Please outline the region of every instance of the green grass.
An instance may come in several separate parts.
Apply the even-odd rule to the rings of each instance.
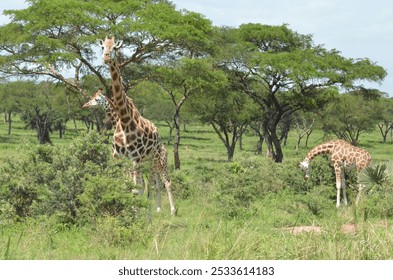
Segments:
[[[138,238],[129,242],[109,218],[95,225],[73,226],[60,226],[52,218],[27,219],[22,222],[10,223],[0,222],[0,259],[7,259],[391,259],[393,255],[391,217],[383,211],[373,210],[371,216],[367,199],[358,205],[351,204],[336,210],[334,181],[328,186],[314,186],[305,193],[294,193],[288,179],[279,176],[290,176],[295,183],[302,184],[302,177],[296,166],[310,148],[322,141],[322,134],[317,131],[310,138],[309,147],[300,147],[299,151],[295,151],[296,135],[291,135],[284,150],[285,162],[281,165],[273,164],[262,156],[253,155],[257,139],[251,135],[246,135],[243,140],[244,150],[236,150],[234,163],[226,163],[226,150],[210,126],[188,125],[188,132],[182,132],[180,155],[182,165],[180,170],[173,170],[172,146],[166,145],[169,154],[170,174],[173,181],[178,215],[174,217],[169,216],[169,206],[163,193],[162,214],[153,213],[152,222],[138,232]],[[253,176],[249,181],[245,178],[244,185],[238,185],[239,189],[254,191],[252,184],[259,180],[262,187],[255,194],[248,208],[241,210],[240,215],[233,218],[226,217],[228,210],[217,195],[225,193],[223,188],[230,185],[231,178],[236,178],[236,172]],[[24,128],[16,117],[11,135],[7,135],[7,125],[0,122],[0,163],[7,157],[18,157],[23,151],[25,142],[36,143],[35,132]],[[380,135],[376,132],[362,136],[361,145],[371,152],[373,164],[386,163],[389,174],[393,173],[393,164],[390,156],[393,152],[393,145],[380,143]],[[321,227],[322,232],[305,232],[296,236],[284,228],[313,224]],[[63,139],[58,139],[57,133],[51,135],[54,145],[68,145],[78,133],[69,129]],[[340,229],[345,224],[357,224],[357,232],[345,233]],[[163,140],[167,140],[168,128],[158,123]],[[249,169],[255,162],[255,173]],[[348,191],[352,202],[355,195]],[[381,226],[381,222],[386,222],[389,226]]]

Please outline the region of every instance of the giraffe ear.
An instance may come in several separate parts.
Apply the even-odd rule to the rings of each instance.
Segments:
[[[115,49],[119,49],[121,46],[123,42],[123,40],[116,42],[116,43],[114,47]]]

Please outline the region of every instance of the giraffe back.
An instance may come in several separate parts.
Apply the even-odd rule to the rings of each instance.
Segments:
[[[331,157],[332,161],[336,162],[340,162],[347,166],[351,165],[355,166],[358,171],[365,169],[369,165],[371,161],[371,157],[369,153],[364,149],[353,145],[345,141],[341,140],[340,141],[333,151]]]

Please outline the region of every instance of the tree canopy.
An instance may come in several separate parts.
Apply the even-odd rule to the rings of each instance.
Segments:
[[[82,76],[88,74],[95,74],[98,82],[109,91],[110,87],[104,75],[106,68],[101,67],[101,63],[96,54],[97,49],[96,40],[106,36],[114,36],[119,40],[123,40],[123,50],[120,68],[124,67],[132,62],[139,63],[146,60],[153,61],[159,59],[167,59],[188,53],[197,54],[209,43],[208,36],[212,30],[211,22],[198,13],[184,11],[177,11],[169,1],[161,0],[128,0],[108,1],[94,0],[90,1],[76,0],[65,1],[59,0],[28,0],[28,8],[21,10],[8,10],[3,13],[11,17],[11,23],[0,27],[0,49],[3,54],[0,59],[1,70],[4,75],[12,76],[29,75],[37,76],[41,75],[51,77],[63,82],[68,86],[83,93]],[[66,77],[68,73],[73,73],[72,77]],[[125,79],[125,83],[130,82]]]
[[[360,81],[382,81],[387,74],[385,69],[366,58],[346,58],[337,50],[315,44],[311,35],[300,34],[286,25],[274,26],[257,23],[242,24],[238,27],[216,27],[201,14],[185,10],[177,10],[169,0],[68,0],[27,0],[28,8],[20,10],[8,10],[3,13],[11,18],[10,23],[0,27],[0,72],[3,77],[46,77],[63,84],[70,89],[88,96],[98,87],[105,87],[107,95],[111,95],[107,69],[100,60],[97,40],[109,35],[123,41],[119,61],[124,89],[128,91],[143,81],[149,80],[160,85],[169,96],[168,100],[173,102],[173,123],[176,130],[175,152],[180,143],[179,124],[179,111],[186,99],[193,98],[199,93],[216,95],[195,102],[206,102],[203,107],[207,108],[221,98],[226,100],[221,105],[235,110],[234,102],[253,100],[252,108],[257,107],[257,118],[252,119],[260,137],[265,139],[274,161],[283,162],[281,143],[288,132],[292,115],[296,112],[318,110],[330,103],[343,91],[355,90]],[[216,132],[221,133],[229,119]],[[224,119],[234,112],[225,112]],[[244,114],[235,113],[236,118]],[[206,118],[202,113],[198,119]],[[371,98],[374,92],[369,91]]]
[[[251,97],[260,107],[264,114],[262,118],[262,127],[267,143],[271,150],[273,159],[277,162],[281,162],[283,158],[280,139],[277,129],[281,121],[299,110],[308,110],[323,106],[332,97],[338,94],[338,87],[351,88],[359,80],[381,81],[387,73],[382,67],[376,65],[367,59],[357,59],[345,58],[336,50],[328,50],[318,45],[314,45],[310,35],[302,35],[290,29],[287,25],[277,26],[250,23],[241,25],[238,29],[222,29],[221,42],[226,46],[220,49],[219,64],[238,79],[240,89]]]

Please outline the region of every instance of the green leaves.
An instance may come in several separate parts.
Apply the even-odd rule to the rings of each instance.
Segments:
[[[4,12],[11,17],[11,23],[0,27],[0,49],[4,54],[0,60],[0,66],[6,73],[14,75],[41,75],[53,77],[69,85],[78,91],[82,91],[79,81],[66,80],[61,74],[68,71],[75,72],[77,80],[84,75],[95,74],[105,88],[107,86],[102,72],[96,65],[96,39],[106,36],[113,36],[124,41],[124,51],[122,55],[122,67],[132,62],[141,62],[149,58],[150,62],[184,55],[191,56],[204,54],[209,47],[210,42],[209,37],[212,29],[211,22],[198,13],[184,11],[176,11],[174,7],[170,2],[162,0],[120,0],[116,1],[102,0],[85,1],[81,0],[64,1],[60,0],[30,0],[28,8],[21,10],[11,10]]]

